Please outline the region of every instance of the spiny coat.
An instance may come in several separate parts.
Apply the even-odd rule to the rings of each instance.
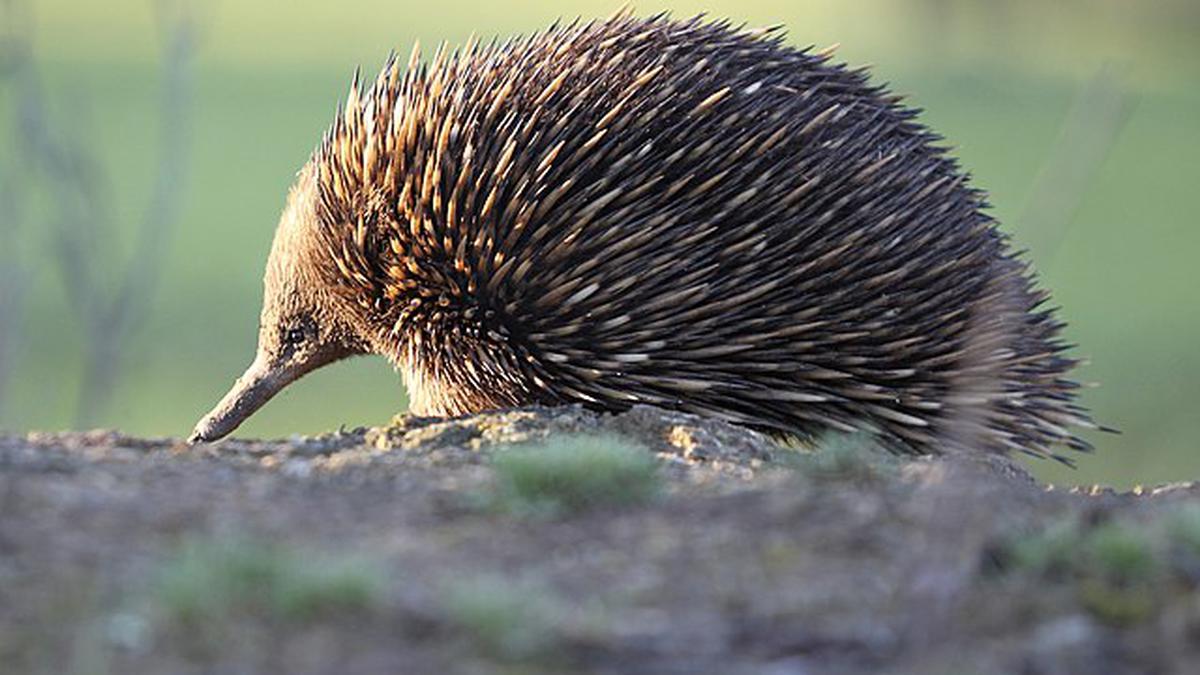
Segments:
[[[1093,425],[1076,403],[1058,320],[985,209],[984,197],[898,98],[822,54],[787,48],[776,30],[735,30],[725,23],[619,16],[607,21],[563,26],[500,45],[440,49],[427,66],[415,55],[404,70],[393,56],[369,88],[357,84],[292,191],[269,262],[258,359],[227,398],[197,428],[193,441],[220,437],[280,388],[313,368],[354,353],[384,353],[404,375],[414,413],[456,415],[509,406],[576,402],[608,411],[643,403],[708,415],[777,434],[808,437],[830,430],[873,429],[895,451],[920,453],[954,445],[1055,456],[1057,447],[1088,448],[1070,427]]]

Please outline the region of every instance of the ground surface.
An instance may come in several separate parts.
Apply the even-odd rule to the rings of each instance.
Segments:
[[[610,418],[570,409],[507,412],[448,422],[406,419],[391,427],[272,442],[232,441],[190,448],[173,439],[135,439],[115,433],[0,436],[0,672],[27,673],[369,673],[384,672],[813,673],[822,672],[974,673],[1185,672],[1200,652],[1200,487],[1181,485],[1136,493],[1050,490],[1004,462],[963,456],[900,463],[851,440],[804,455],[749,432],[692,417],[641,408]],[[495,460],[511,444],[582,433],[614,434],[656,456],[659,491],[567,509],[526,508],[502,498]]]

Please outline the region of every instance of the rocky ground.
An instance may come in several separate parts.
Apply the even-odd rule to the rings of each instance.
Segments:
[[[1007,461],[967,456],[898,461],[857,438],[833,439],[815,453],[781,447],[757,434],[698,418],[643,408],[605,418],[566,407],[498,413],[445,422],[407,418],[389,427],[278,441],[231,441],[191,448],[174,439],[138,439],[110,432],[0,436],[0,672],[25,673],[946,673],[1190,672],[1200,646],[1200,489],[1188,484],[1123,495],[1104,490],[1064,491],[1040,485]]]

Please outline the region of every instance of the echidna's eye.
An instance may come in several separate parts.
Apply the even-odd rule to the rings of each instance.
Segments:
[[[297,327],[293,327],[286,330],[284,334],[284,343],[290,346],[296,346],[302,343],[305,339],[305,332],[303,328]]]

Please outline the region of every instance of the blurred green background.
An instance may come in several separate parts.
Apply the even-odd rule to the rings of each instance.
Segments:
[[[1131,484],[1200,479],[1200,307],[1195,259],[1200,246],[1194,207],[1200,176],[1200,8],[1196,0],[897,1],[636,2],[641,15],[668,9],[681,16],[701,12],[755,25],[783,23],[794,46],[841,44],[838,57],[856,65],[873,63],[874,73],[925,110],[924,121],[945,135],[979,186],[989,190],[995,214],[1032,259],[1070,326],[1066,335],[1091,362],[1079,376],[1103,385],[1084,394],[1097,419],[1124,431],[1120,436],[1092,435],[1099,452],[1081,458],[1076,472],[1036,461],[1040,476],[1067,483]],[[426,44],[535,31],[561,16],[604,17],[619,7],[617,2],[295,2],[225,2],[195,3],[198,39],[182,208],[147,319],[126,341],[120,376],[94,422],[138,434],[184,435],[249,362],[254,348],[262,268],[286,189],[330,120],[356,65],[371,73],[393,48],[407,55],[415,38]],[[114,211],[124,225],[95,253],[116,269],[127,263],[134,229],[153,186],[157,161],[164,12],[149,0],[33,0],[26,22],[0,29],[29,31],[52,117],[88,141],[106,173]],[[52,186],[17,221],[0,228],[0,247],[28,271],[28,287],[0,427],[19,430],[70,428],[75,422],[84,335],[71,307],[42,213],[54,202]],[[328,367],[291,387],[243,426],[240,435],[278,436],[381,422],[406,405],[398,378],[383,360],[370,358]],[[15,92],[0,88],[0,166],[13,161]],[[1119,111],[1106,133],[1105,110]]]

